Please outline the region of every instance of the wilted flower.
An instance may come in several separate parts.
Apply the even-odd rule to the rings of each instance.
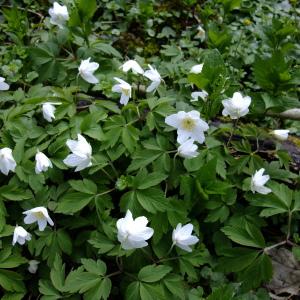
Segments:
[[[27,239],[27,241],[31,240],[31,235],[21,226],[16,226],[14,230],[12,245],[16,245],[14,244],[19,243],[20,245],[24,245],[26,241]]]
[[[206,102],[207,101],[208,93],[204,90],[200,91],[192,92],[191,95],[192,99],[191,102],[199,101],[198,100],[199,97],[204,101]]]
[[[199,240],[197,237],[192,235],[193,228],[193,224],[187,224],[183,226],[182,225],[180,222],[175,229],[173,231],[172,236],[173,244],[186,251],[190,252],[193,250],[188,246],[196,244]]]
[[[283,130],[277,129],[279,130],[274,130],[270,133],[274,135],[274,137],[280,141],[284,141],[288,139],[289,130]]]
[[[12,150],[9,148],[5,147],[5,148],[0,149],[0,169],[3,174],[8,175],[9,171],[15,172],[16,163],[12,155]]]
[[[80,65],[78,69],[79,71],[80,76],[86,81],[89,83],[94,84],[96,84],[100,81],[92,74],[99,68],[99,64],[95,62],[90,62],[90,58],[91,60],[90,56],[88,59],[84,60],[82,60]]]
[[[149,220],[144,216],[139,217],[134,220],[130,211],[128,209],[125,218],[122,218],[117,221],[118,237],[119,242],[120,242],[123,249],[127,250],[131,249],[142,248],[149,244],[145,241],[151,238],[154,232],[152,228],[146,226]]]
[[[144,74],[144,76],[151,80],[153,82],[147,87],[146,92],[149,92],[156,91],[157,88],[160,84],[162,79],[160,75],[156,69],[155,69],[150,65],[148,65],[150,70],[146,70]]]
[[[181,144],[178,148],[178,153],[181,157],[186,158],[192,158],[196,157],[199,153],[197,152],[198,146],[194,144],[194,140],[192,139],[188,139],[188,140]]]
[[[92,157],[92,150],[91,146],[81,134],[78,134],[78,141],[74,140],[67,140],[66,144],[72,153],[67,156],[63,161],[65,164],[71,167],[76,167],[75,171],[80,171],[92,165],[91,159]]]
[[[37,222],[40,231],[44,231],[47,225],[47,221],[51,227],[52,226],[55,225],[54,224],[48,213],[47,209],[44,207],[35,207],[22,213],[26,215],[24,218],[24,223],[27,224],[31,224],[35,222]]]
[[[197,29],[198,31],[195,37],[195,38],[199,38],[201,41],[202,43],[205,39],[205,31],[201,25],[199,25]]]
[[[183,111],[179,111],[177,114],[173,114],[165,118],[165,123],[177,129],[178,138],[177,136],[177,142],[181,144],[190,138],[200,143],[203,143],[205,139],[204,132],[209,129],[208,124],[200,118],[200,113],[194,110],[187,113]]]
[[[33,274],[35,274],[37,272],[38,266],[38,265],[40,262],[36,260],[31,260],[27,263],[29,264],[28,269],[29,272]]]
[[[204,65],[202,62],[202,64],[198,64],[193,66],[190,71],[190,73],[198,74],[201,73]]]
[[[54,114],[56,109],[55,105],[59,105],[62,103],[45,102],[47,103],[43,103],[42,108],[43,115],[44,119],[48,121],[48,122],[52,122],[52,119],[55,119],[55,115]]]
[[[241,117],[246,115],[249,111],[248,107],[251,103],[251,98],[248,96],[243,97],[241,93],[239,92],[234,92],[233,97],[222,101],[224,108],[222,112],[223,116],[228,116],[228,115],[233,119],[237,119]]]
[[[264,186],[270,178],[270,176],[268,175],[263,175],[263,174],[265,170],[266,169],[262,168],[261,169],[255,172],[251,179],[251,190],[254,194],[256,192],[262,194],[267,194],[271,192],[272,191],[271,189]]]
[[[0,78],[0,89],[1,91],[5,91],[9,89],[9,85],[5,82],[5,78],[1,77]]]
[[[59,26],[61,28],[63,28],[63,25],[69,20],[69,16],[67,8],[64,4],[62,7],[59,3],[55,2],[54,2],[53,6],[54,7],[49,9],[50,18],[50,22],[51,24]]]
[[[112,89],[113,92],[121,93],[120,102],[122,104],[126,106],[131,96],[131,85],[126,82],[120,78],[114,77],[115,80],[119,82],[119,83],[113,86]]]
[[[52,163],[48,157],[43,153],[39,151],[38,150],[35,156],[36,165],[35,166],[35,170],[36,174],[38,174],[42,172],[47,171],[49,167],[52,168]]]
[[[130,60],[126,61],[120,68],[124,71],[122,72],[126,72],[127,73],[130,69],[135,74],[143,74],[144,72],[140,65],[134,60]]]

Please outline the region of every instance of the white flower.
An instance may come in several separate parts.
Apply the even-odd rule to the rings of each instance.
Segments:
[[[198,101],[199,96],[205,103],[207,101],[208,93],[204,90],[201,91],[196,91],[191,93],[192,100],[190,101],[193,102]]]
[[[22,213],[26,215],[24,218],[24,223],[27,224],[31,224],[35,222],[37,222],[40,231],[44,231],[47,225],[47,221],[51,227],[52,226],[55,225],[54,224],[48,213],[47,209],[44,207],[35,207]]]
[[[27,239],[27,241],[31,240],[31,235],[21,226],[16,226],[14,230],[12,245],[16,245],[14,244],[19,243],[20,245],[24,245],[26,241]]]
[[[144,74],[144,76],[151,80],[153,82],[147,87],[146,92],[150,92],[154,91],[155,92],[157,88],[160,84],[162,79],[160,75],[156,69],[155,69],[150,65],[148,65],[150,70],[146,70]]]
[[[195,37],[195,38],[199,38],[201,41],[202,43],[205,39],[205,31],[201,25],[199,25],[197,29],[198,31],[198,32]]]
[[[91,159],[92,157],[92,150],[91,146],[81,134],[78,134],[78,141],[74,140],[67,140],[66,144],[72,153],[67,156],[63,161],[66,165],[72,167],[76,167],[75,171],[80,171],[92,165]]]
[[[196,157],[199,153],[197,152],[198,146],[194,144],[194,140],[192,139],[188,139],[188,140],[181,144],[178,148],[178,153],[181,157],[186,158],[192,158]]]
[[[55,115],[54,114],[56,109],[54,105],[59,105],[62,103],[45,102],[42,106],[42,110],[44,119],[48,121],[48,122],[52,122],[52,119],[55,119]]]
[[[63,28],[63,26],[69,18],[69,16],[67,8],[65,5],[62,6],[56,2],[54,2],[53,6],[54,7],[49,9],[50,18],[50,22],[51,24],[59,26],[61,28]]]
[[[114,92],[121,93],[120,102],[122,104],[126,106],[131,96],[131,85],[126,82],[120,78],[114,77],[115,80],[119,82],[119,84],[117,84],[112,87],[112,91]]]
[[[251,103],[251,98],[248,96],[243,97],[241,93],[239,92],[234,92],[233,97],[222,101],[224,108],[222,112],[223,116],[228,116],[228,115],[233,119],[237,119],[241,117],[246,115],[249,111],[248,107]]]
[[[31,260],[27,263],[29,264],[28,269],[29,272],[33,274],[35,274],[37,272],[38,266],[38,265],[40,262],[36,260]]]
[[[173,114],[165,118],[165,123],[177,129],[178,138],[177,136],[177,142],[181,144],[190,138],[200,143],[203,143],[205,139],[204,132],[209,129],[208,124],[200,118],[200,113],[194,110],[187,113],[183,111],[179,111],[177,114]]]
[[[191,68],[190,73],[198,74],[202,72],[203,66],[205,64],[199,64],[195,65]]]
[[[43,153],[39,151],[38,150],[35,156],[36,165],[35,166],[35,170],[36,174],[38,174],[42,172],[47,171],[49,167],[52,168],[52,163],[48,157]]]
[[[143,74],[144,72],[140,65],[134,60],[129,60],[125,62],[120,68],[122,68],[123,72],[127,72],[126,73],[130,70],[135,74]]]
[[[128,209],[125,218],[122,218],[117,221],[118,237],[119,242],[120,242],[123,249],[127,250],[131,249],[142,248],[149,244],[145,241],[151,238],[154,232],[152,228],[146,226],[149,220],[144,216],[139,217],[134,220],[130,211]]]
[[[9,171],[10,171],[14,172],[16,167],[16,163],[12,155],[12,150],[9,148],[5,147],[5,148],[0,149],[0,170],[3,174],[8,175]]]
[[[172,236],[173,244],[186,251],[190,252],[193,250],[188,246],[196,244],[199,240],[197,237],[192,235],[193,228],[193,224],[188,224],[183,226],[180,222],[175,229],[173,231]]]
[[[289,130],[283,130],[277,129],[279,130],[274,130],[270,133],[274,135],[274,137],[280,141],[284,141],[288,139]]]
[[[263,175],[263,174],[265,170],[266,169],[262,168],[261,169],[255,172],[251,179],[251,190],[254,194],[256,192],[262,194],[267,194],[271,192],[272,191],[271,189],[264,186],[270,178],[270,176],[268,175]]]
[[[5,82],[5,78],[1,77],[0,78],[0,89],[1,91],[5,91],[9,89],[9,85]]]
[[[79,71],[79,73],[84,80],[92,84],[96,84],[100,81],[92,74],[99,68],[99,64],[95,62],[90,62],[90,59],[92,58],[89,58],[85,60],[82,60],[80,65],[78,69]]]

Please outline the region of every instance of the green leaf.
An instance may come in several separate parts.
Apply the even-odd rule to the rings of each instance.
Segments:
[[[59,201],[56,209],[55,212],[60,213],[68,214],[72,214],[80,210],[89,204],[89,202],[94,198],[88,194],[83,193],[79,192],[68,192]]]
[[[90,273],[101,276],[104,276],[106,272],[106,264],[102,261],[98,259],[99,260],[95,261],[92,259],[81,259],[81,261],[85,269]]]
[[[140,282],[136,281],[130,283],[127,287],[125,295],[125,299],[128,300],[136,299],[140,299],[139,293],[140,287]]]
[[[146,166],[151,163],[159,157],[162,153],[161,151],[145,150],[139,150],[135,152],[132,157],[132,161],[127,170],[129,172],[131,172],[137,170]]]
[[[265,246],[265,242],[263,236],[259,230],[255,225],[248,223],[244,222],[246,223],[240,225],[240,227],[231,225],[227,226],[225,226],[222,230],[223,233],[229,238],[233,241],[239,244],[246,246],[258,248],[264,248]]]
[[[176,296],[181,299],[185,299],[185,292],[183,282],[181,276],[174,274],[169,274],[165,277],[164,278],[163,283],[170,292],[172,295]]]
[[[134,180],[134,185],[136,188],[141,190],[149,188],[153,186],[157,185],[168,177],[168,175],[159,172],[155,172],[148,174],[139,172]]]
[[[96,0],[77,0],[77,3],[79,12],[84,19],[91,19],[96,11],[97,9],[97,5]]]
[[[23,292],[25,291],[25,287],[23,282],[22,279],[23,279],[21,275],[15,272],[10,271],[6,270],[0,270],[0,285],[4,290],[14,292]]]
[[[219,299],[226,300],[232,300],[234,295],[235,295],[234,289],[232,285],[225,285],[227,286],[222,286],[217,288],[213,290],[212,294],[205,299],[210,300],[221,300]]]
[[[139,271],[138,276],[139,280],[141,281],[150,283],[159,281],[169,273],[171,272],[172,268],[168,266],[162,265],[150,265],[145,267],[144,267]]]
[[[54,262],[50,272],[50,275],[51,281],[54,287],[59,291],[63,292],[64,290],[65,272],[65,264],[62,264],[62,260],[60,256],[57,254],[56,254]]]
[[[97,193],[97,186],[93,181],[86,179],[81,180],[69,180],[68,182],[74,190],[80,192],[93,195]]]

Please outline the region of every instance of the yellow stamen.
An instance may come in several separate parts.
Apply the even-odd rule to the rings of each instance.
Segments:
[[[42,212],[35,212],[34,214],[36,218],[40,220],[45,218]]]
[[[184,118],[181,123],[182,128],[185,130],[190,131],[194,129],[196,124],[194,120],[192,118],[188,117],[186,118]]]

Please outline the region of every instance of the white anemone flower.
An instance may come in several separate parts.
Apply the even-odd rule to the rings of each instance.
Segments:
[[[199,38],[201,41],[202,43],[205,39],[205,35],[206,35],[205,31],[201,25],[200,24],[197,28],[198,31],[195,37],[195,38]]]
[[[66,6],[64,4],[63,6],[56,2],[54,2],[53,7],[49,9],[50,21],[51,24],[56,25],[60,28],[62,28],[69,19],[69,16],[68,11]]]
[[[91,60],[90,56],[88,59],[84,60],[82,60],[80,65],[78,69],[79,71],[80,76],[86,81],[89,83],[93,84],[97,84],[99,81],[94,75],[93,73],[99,68],[99,64],[95,62],[90,62],[90,58]]]
[[[1,77],[0,78],[0,89],[1,91],[5,91],[9,89],[9,85],[5,82],[5,78]]]
[[[138,63],[134,60],[129,60],[127,61],[122,65],[119,67],[124,71],[122,72],[126,72],[127,73],[130,69],[135,74],[143,74],[144,72],[144,71]]]
[[[193,66],[192,67],[190,71],[190,73],[199,74],[201,73],[204,65],[202,62],[202,64],[198,64]]]
[[[186,251],[190,252],[193,250],[188,246],[196,244],[199,240],[198,237],[192,235],[193,228],[193,224],[187,224],[183,226],[180,222],[174,230],[173,229],[172,238],[173,244]]]
[[[27,224],[31,224],[37,222],[40,231],[44,231],[47,225],[47,223],[51,226],[55,225],[54,224],[54,223],[50,217],[46,208],[44,207],[35,207],[22,213],[26,215],[24,218],[24,223]]]
[[[28,270],[31,274],[35,274],[37,272],[38,266],[38,265],[40,262],[36,260],[30,260],[29,262],[28,260],[29,267],[28,265]]]
[[[146,226],[149,220],[144,216],[139,217],[133,220],[132,213],[128,209],[125,217],[118,220],[116,225],[118,230],[118,240],[121,244],[121,247],[126,250],[142,248],[149,244],[145,241],[151,238],[154,232],[152,228]]]
[[[229,115],[231,119],[237,119],[241,117],[246,115],[249,111],[249,107],[251,103],[251,98],[248,96],[243,97],[243,95],[239,92],[234,92],[233,97],[222,101],[224,108],[222,112],[223,116],[227,116]]]
[[[144,74],[144,76],[151,80],[153,82],[147,87],[146,92],[155,92],[158,87],[160,84],[162,80],[162,79],[158,71],[150,65],[147,66],[149,66],[149,70],[146,70]]]
[[[291,130],[276,129],[278,130],[273,130],[271,133],[276,139],[280,141],[284,141],[288,139],[288,135],[290,131]]]
[[[199,153],[197,152],[198,146],[194,144],[194,140],[192,139],[188,139],[188,140],[181,144],[178,148],[178,155],[184,158],[192,158],[196,157]]]
[[[207,101],[208,93],[204,90],[200,91],[196,91],[191,93],[192,100],[190,101],[193,102],[194,102],[199,100],[199,96],[205,103]]]
[[[66,165],[72,167],[76,167],[75,172],[80,171],[92,165],[91,159],[92,157],[92,150],[91,146],[81,134],[78,134],[78,141],[68,139],[66,143],[66,144],[72,153],[67,156],[63,161]]]
[[[14,172],[17,164],[13,157],[12,152],[13,151],[9,148],[5,147],[5,148],[0,149],[0,170],[3,174],[8,175],[9,171],[10,171]]]
[[[119,83],[112,87],[112,91],[114,92],[121,93],[120,102],[122,104],[126,106],[131,96],[132,89],[130,84],[129,84],[123,80],[119,78],[115,77],[113,78]]]
[[[51,169],[53,167],[52,163],[48,157],[43,153],[39,151],[38,150],[35,156],[36,165],[35,166],[35,170],[36,174],[40,174],[42,172],[46,172],[50,166]]]
[[[262,168],[261,169],[255,172],[251,179],[251,190],[254,194],[256,192],[264,195],[269,193],[273,191],[271,189],[264,186],[270,178],[270,176],[268,175],[264,175],[262,174],[266,171],[264,170],[266,169]]]
[[[205,139],[204,132],[208,130],[209,128],[208,124],[200,118],[200,113],[194,110],[189,112],[180,111],[165,118],[165,123],[177,129],[178,138],[177,136],[177,142],[181,144],[188,140],[190,138],[200,143],[203,143]]]
[[[42,110],[44,119],[48,121],[48,122],[52,122],[52,119],[55,119],[55,115],[54,114],[56,109],[55,105],[59,105],[62,103],[46,102],[42,104]]]
[[[14,246],[17,243],[21,244],[19,245],[24,245],[27,239],[27,241],[30,241],[31,239],[31,235],[21,226],[19,226],[17,225],[14,230],[12,245]]]

